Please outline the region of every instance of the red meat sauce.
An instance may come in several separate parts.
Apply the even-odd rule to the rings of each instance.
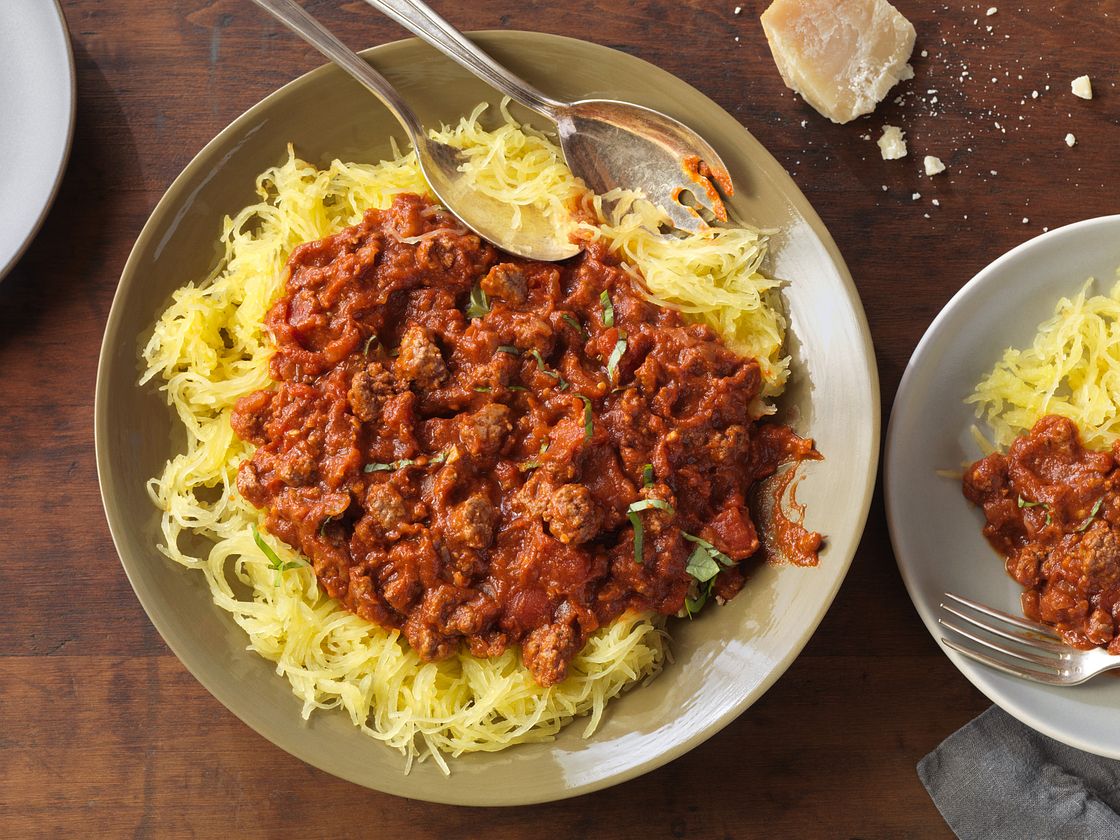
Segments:
[[[1026,589],[1021,597],[1025,616],[1054,626],[1071,646],[1085,650],[1098,646],[1120,655],[1120,443],[1107,453],[1084,449],[1076,424],[1059,416],[1046,416],[1013,443],[1007,455],[993,454],[973,464],[963,476],[964,495],[983,510],[987,521],[982,532],[994,548],[1005,557],[1007,572]]]
[[[685,567],[695,547],[681,532],[705,539],[734,562],[714,579],[712,594],[729,599],[744,585],[742,562],[755,555],[760,543],[745,499],[751,485],[784,463],[814,456],[812,444],[780,424],[753,425],[747,409],[761,388],[758,363],[735,356],[707,326],[686,324],[677,313],[647,303],[630,277],[598,245],[562,264],[529,262],[506,255],[462,229],[455,219],[418,196],[402,195],[385,211],[369,211],[359,225],[294,250],[285,292],[266,317],[277,347],[269,367],[276,386],[239,399],[231,417],[235,432],[258,447],[240,466],[237,483],[242,496],[267,513],[264,527],[307,557],[325,590],[354,613],[385,627],[398,628],[421,658],[432,661],[451,656],[465,643],[476,656],[489,657],[519,643],[524,663],[541,686],[560,682],[588,636],[629,609],[676,615],[696,583]],[[642,555],[637,558],[629,506],[644,499],[661,500],[672,509],[641,509]]]

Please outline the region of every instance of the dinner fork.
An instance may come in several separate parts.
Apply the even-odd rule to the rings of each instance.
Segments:
[[[945,636],[941,639],[945,645],[967,657],[1014,676],[1050,685],[1065,686],[1080,684],[1105,671],[1120,667],[1120,656],[1111,655],[1101,648],[1078,650],[1064,643],[1058,633],[1049,626],[1010,614],[951,593],[946,593],[939,607],[946,615],[938,617],[938,623],[966,641],[961,641]]]

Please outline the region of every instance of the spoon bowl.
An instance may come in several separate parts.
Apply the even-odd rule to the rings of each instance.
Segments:
[[[541,210],[530,206],[516,207],[479,192],[461,168],[464,156],[458,149],[431,139],[414,112],[386,79],[352,51],[293,0],[253,0],[256,4],[271,14],[375,94],[397,119],[408,134],[426,181],[442,204],[471,230],[510,254],[528,259],[544,261],[557,261],[575,256],[583,247],[569,240]]]

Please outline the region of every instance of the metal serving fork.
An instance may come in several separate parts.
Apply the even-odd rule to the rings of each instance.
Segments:
[[[951,593],[946,593],[940,607],[945,615],[938,618],[938,623],[966,641],[942,636],[944,644],[965,656],[1014,676],[1050,685],[1065,686],[1080,684],[1105,671],[1120,667],[1120,656],[1113,656],[1099,648],[1084,651],[1073,648],[1064,643],[1058,633],[1046,625],[1012,615]]]

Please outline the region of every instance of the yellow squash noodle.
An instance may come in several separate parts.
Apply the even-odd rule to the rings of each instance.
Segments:
[[[976,406],[976,414],[992,428],[994,446],[1005,450],[1016,437],[1027,432],[1042,415],[1057,414],[1077,423],[1086,446],[1104,450],[1120,439],[1120,281],[1106,294],[1088,296],[1093,279],[1086,280],[1077,294],[1059,301],[1052,317],[1040,325],[1030,348],[1007,348],[1000,361],[965,401]]]

